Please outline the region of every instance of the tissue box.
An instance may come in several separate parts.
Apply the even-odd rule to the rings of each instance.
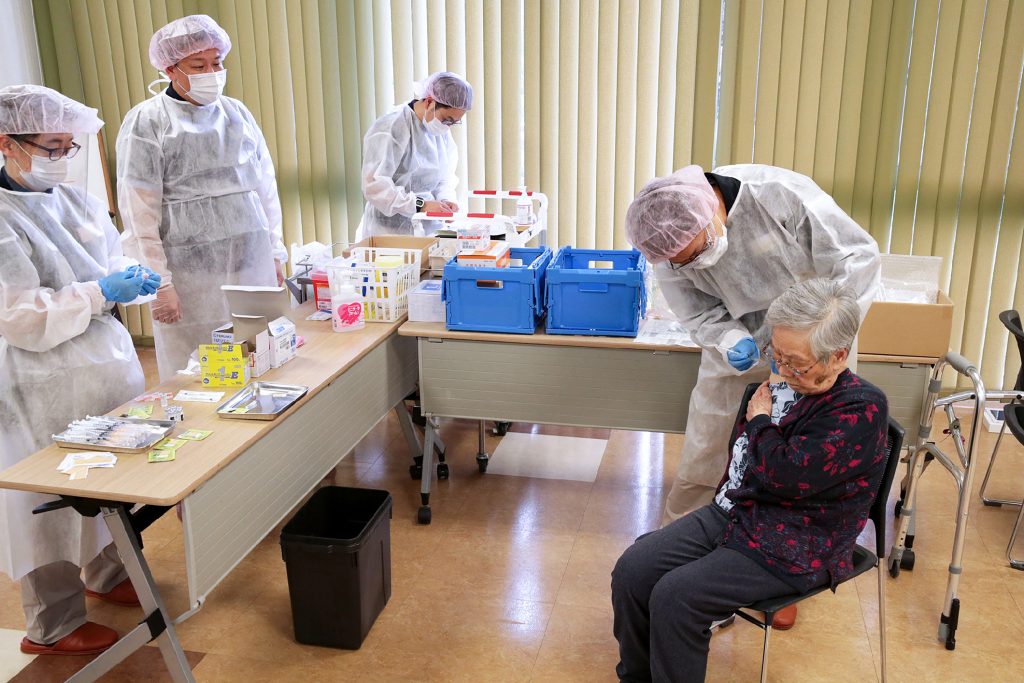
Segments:
[[[271,321],[268,325],[269,343],[269,360],[271,367],[277,368],[295,356],[296,348],[296,329],[294,323],[284,316]]]
[[[442,280],[429,280],[421,282],[409,295],[409,305],[408,320],[416,322],[445,322],[446,313],[444,303],[442,299]]]

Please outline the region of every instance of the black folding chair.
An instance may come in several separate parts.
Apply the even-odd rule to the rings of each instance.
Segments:
[[[1024,445],[1024,402],[1014,399],[1003,407],[1004,421],[995,445],[981,488],[980,493],[983,503],[987,506],[1005,506],[1021,508],[1013,528],[1006,550],[1006,557],[1011,567],[1024,571],[1024,558],[1015,559],[1012,554],[1024,517],[1024,505],[1021,500],[996,499],[986,497],[987,488],[997,457],[1004,433],[1008,430],[1020,443]],[[1014,310],[1008,310],[999,314],[1000,320],[1016,341],[1021,361],[1021,366],[1013,390],[1024,391],[1024,330],[1022,326],[1020,314]]]
[[[891,416],[888,421],[885,470],[868,516],[874,526],[876,539],[874,553],[858,544],[855,548],[853,558],[854,570],[843,582],[849,581],[873,568],[877,568],[878,582],[880,647],[882,666],[882,681],[886,681],[886,646],[885,627],[884,560],[886,549],[886,538],[885,527],[887,502],[899,459],[899,454],[905,431]],[[829,589],[827,585],[802,593],[789,595],[758,602],[740,610],[735,614],[764,630],[761,675],[760,680],[765,683],[767,677],[770,636],[775,615],[780,611],[805,599]],[[747,403],[760,384],[751,384],[746,389],[737,418],[737,423],[745,415]],[[755,615],[763,612],[763,619]],[[730,453],[734,441],[730,441]]]

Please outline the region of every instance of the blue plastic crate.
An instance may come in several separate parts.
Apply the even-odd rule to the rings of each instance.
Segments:
[[[647,294],[644,281],[645,259],[638,250],[597,250],[563,247],[548,267],[545,290],[547,317],[546,331],[550,334],[594,335],[636,337],[641,316],[646,309]]]
[[[553,252],[547,247],[536,248],[511,248],[510,257],[514,262],[521,261],[523,265],[512,265],[506,268],[488,268],[459,266],[455,257],[444,267],[442,296],[446,307],[446,329],[525,334],[533,334],[544,312],[543,301],[545,273]]]

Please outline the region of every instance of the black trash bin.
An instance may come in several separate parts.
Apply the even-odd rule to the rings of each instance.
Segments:
[[[392,501],[388,491],[340,487],[324,487],[317,491],[284,528],[281,535],[282,554],[286,565],[295,637],[299,643],[348,649],[359,649],[376,618],[383,609],[391,594],[390,527]]]

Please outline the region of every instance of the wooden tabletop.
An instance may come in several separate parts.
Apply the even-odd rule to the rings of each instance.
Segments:
[[[237,391],[237,387],[205,389],[197,378],[180,377],[147,390],[177,393],[181,389],[223,391],[225,396],[216,403],[181,402],[185,417],[171,436],[193,428],[213,431],[204,441],[189,442],[179,448],[174,462],[148,463],[146,454],[119,454],[115,468],[92,468],[85,479],[73,481],[55,469],[67,453],[77,451],[52,445],[0,473],[0,488],[6,488],[124,502],[169,505],[179,502],[270,431],[347,369],[395,332],[404,320],[393,323],[367,323],[363,330],[334,334],[330,321],[305,321],[306,316],[314,310],[311,302],[293,310],[289,317],[296,323],[297,334],[305,338],[305,344],[297,349],[297,357],[259,377],[257,381],[270,381],[310,387],[308,393],[285,413],[271,421],[222,419],[216,416],[216,409]],[[113,415],[124,414],[131,402],[109,413]],[[154,408],[154,418],[164,418],[157,402]]]
[[[548,334],[540,326],[533,335],[466,331],[448,331],[443,323],[407,322],[399,328],[399,335],[425,338],[466,340],[560,346],[599,348],[618,348],[640,350],[688,352],[699,353],[701,349],[695,346],[650,343],[627,337],[576,335],[562,335]]]

